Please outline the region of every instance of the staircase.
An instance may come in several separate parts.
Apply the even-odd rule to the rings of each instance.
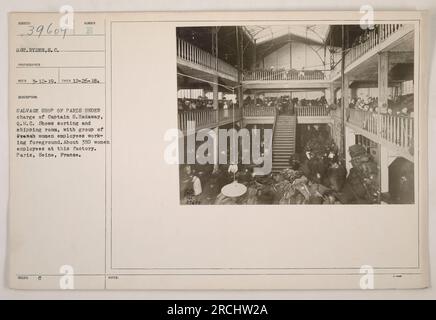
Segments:
[[[284,169],[289,167],[289,157],[295,153],[296,124],[296,115],[278,115],[276,120],[273,139],[272,154],[272,172],[275,173],[279,172]]]

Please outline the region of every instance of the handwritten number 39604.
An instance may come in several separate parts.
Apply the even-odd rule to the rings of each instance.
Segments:
[[[64,37],[62,38],[65,38],[67,29],[65,28],[61,28],[55,27],[53,23],[51,23],[47,25],[39,24],[41,25],[30,25],[28,31],[26,35],[29,36],[38,36],[36,37],[55,35],[53,36],[60,35]]]

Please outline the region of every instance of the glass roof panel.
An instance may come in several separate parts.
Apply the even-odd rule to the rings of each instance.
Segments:
[[[329,30],[329,25],[273,25],[275,26],[267,25],[258,25],[256,26],[245,26],[245,29],[250,36],[255,39],[257,44],[263,43],[288,34],[291,36],[293,35],[313,41],[317,42],[322,43],[324,42]]]

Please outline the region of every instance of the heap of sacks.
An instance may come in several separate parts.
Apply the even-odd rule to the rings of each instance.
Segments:
[[[357,144],[350,146],[349,151],[351,158],[352,167],[348,175],[344,189],[343,198],[347,203],[380,203],[380,191],[377,164],[369,154],[368,156],[366,149],[361,145]]]
[[[301,171],[290,169],[284,169],[280,174],[277,179],[279,180],[274,186],[279,196],[279,204],[292,204],[315,203],[322,203],[322,193],[317,189],[319,189],[317,185],[309,183],[309,181],[307,177],[303,175]]]
[[[290,168],[284,169],[278,174],[261,177],[252,177],[246,169],[237,174],[238,181],[247,185],[247,191],[244,196],[237,198],[227,198],[221,194],[216,197],[215,204],[333,204],[348,203],[361,204],[380,203],[380,196],[377,164],[362,145],[354,145],[349,148],[352,167],[347,177],[345,167],[337,158],[337,146],[329,139],[323,139],[319,136],[309,140],[306,146],[306,159],[290,158]]]
[[[338,203],[335,195],[338,188],[333,187],[328,179],[326,173],[337,160],[337,155],[338,149],[335,143],[331,140],[324,139],[320,136],[309,140],[305,148],[306,154],[310,154],[310,159],[308,158],[301,162],[296,159],[290,159],[291,168],[282,170],[279,175],[275,177],[276,183],[274,187],[280,196],[279,204],[333,204]],[[328,156],[333,155],[333,157]]]
[[[346,172],[344,168],[343,171],[335,168],[339,162],[334,158],[329,158],[328,155],[337,153],[337,148],[335,144],[326,142],[322,143],[321,139],[312,139],[307,143],[306,150],[310,150],[311,159],[308,161],[304,161],[300,164],[291,162],[291,168],[284,170],[275,178],[276,182],[274,186],[279,198],[278,203],[283,204],[324,204],[347,203],[363,204],[380,203],[380,192],[378,170],[377,164],[362,145],[354,145],[349,148],[352,167],[345,179]],[[319,166],[323,167],[324,171],[319,177],[317,173],[321,171]],[[328,170],[339,170],[336,174]]]

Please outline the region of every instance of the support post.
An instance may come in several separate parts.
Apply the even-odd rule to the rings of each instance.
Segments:
[[[355,144],[355,137],[356,135],[354,131],[348,127],[346,127],[345,132],[345,138],[344,136],[345,144],[345,151],[344,149],[345,157],[345,163],[347,171],[348,173],[352,167],[351,161],[351,157],[349,151],[349,147]]]
[[[348,75],[344,74],[343,77],[341,92],[342,92],[342,96],[341,101],[342,99],[342,130],[344,139],[346,139],[345,132],[346,124],[349,112],[350,95],[349,84],[349,79]],[[348,152],[347,149],[346,142],[342,143],[344,155]],[[354,140],[353,140],[351,144],[354,144]]]
[[[378,54],[378,89],[379,93],[378,98],[378,107],[379,113],[386,113],[387,111],[389,91],[388,84],[389,61],[388,52],[382,52]]]
[[[251,70],[254,71],[256,70],[257,59],[256,44],[256,40],[254,40],[254,43],[252,49],[253,47],[252,52],[252,66]]]
[[[325,94],[327,102],[330,105],[334,103],[334,98],[335,92],[334,85],[335,84],[331,83],[328,89],[325,89]]]
[[[388,101],[388,97],[389,93],[388,86],[389,59],[388,52],[382,52],[378,54],[378,101],[377,124],[377,136],[381,136],[382,129],[381,124],[381,113],[387,113]],[[381,145],[379,146],[380,158],[379,166],[380,170],[379,175],[381,192],[387,192],[388,190],[389,179],[388,174],[388,152],[384,146]]]
[[[380,189],[382,193],[390,191],[389,190],[389,150],[384,146],[380,144],[378,146],[379,157],[380,179]]]
[[[349,104],[351,100],[351,91],[349,87],[349,82],[350,84],[349,77],[346,73],[343,78],[343,82],[342,97],[343,102],[345,109],[349,107]]]
[[[341,59],[341,93],[342,97],[341,99],[342,115],[342,119],[341,134],[343,142],[341,146],[343,157],[346,161],[347,155],[346,129],[345,123],[346,119],[346,106],[347,108],[346,101],[345,89],[346,85],[345,76],[345,27],[343,24],[341,27],[341,38],[342,42]],[[347,166],[347,160],[346,163]]]
[[[242,56],[243,52],[243,45],[242,38],[240,34],[240,27],[236,26],[235,28],[236,36],[237,59],[238,75],[237,80],[238,86],[237,90],[238,102],[238,106],[242,108],[243,102],[243,93],[241,84],[243,65],[243,60]]]
[[[213,109],[217,111],[218,109],[219,90],[218,81],[218,77],[214,77],[214,83],[211,85],[213,90]]]
[[[218,81],[218,77],[214,77],[214,83],[212,84],[213,94],[213,109],[215,113],[216,121],[216,126],[214,130],[215,135],[214,144],[214,167],[213,171],[217,173],[219,166],[218,167],[219,152],[219,142],[218,140],[219,136],[218,132],[219,128],[218,123],[219,125],[219,113],[218,100],[219,90]]]
[[[215,59],[214,66],[215,70],[218,70],[218,35],[219,27],[212,27],[211,33],[212,37],[212,55]]]

